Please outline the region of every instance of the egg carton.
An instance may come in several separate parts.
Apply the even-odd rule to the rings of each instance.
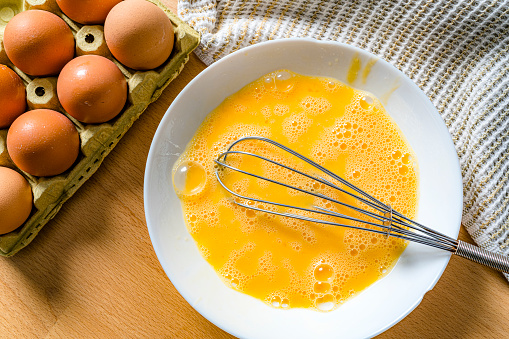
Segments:
[[[199,33],[180,19],[158,0],[148,0],[163,10],[169,18],[175,31],[175,40],[173,50],[168,60],[158,68],[148,71],[136,71],[121,64],[111,56],[104,39],[103,26],[99,25],[87,26],[74,22],[62,13],[54,0],[0,0],[0,64],[8,65],[18,74],[26,85],[28,109],[47,108],[62,112],[73,122],[79,132],[81,143],[80,154],[72,167],[61,175],[50,177],[36,177],[22,171],[15,166],[8,154],[6,144],[7,129],[0,130],[0,166],[5,166],[17,170],[28,180],[33,192],[33,206],[31,214],[22,226],[12,232],[0,236],[0,255],[8,257],[13,255],[30,243],[46,223],[53,218],[63,205],[99,167],[106,156],[114,147],[152,101],[157,100],[163,90],[181,71],[189,58],[189,54],[196,48],[199,42]],[[128,82],[128,100],[122,112],[115,118],[107,123],[90,125],[79,122],[67,114],[60,105],[56,93],[56,77],[37,78],[27,75],[14,66],[7,57],[3,45],[3,32],[8,21],[17,13],[31,9],[39,9],[49,11],[61,17],[71,28],[76,42],[76,55],[94,54],[107,57],[119,67]]]

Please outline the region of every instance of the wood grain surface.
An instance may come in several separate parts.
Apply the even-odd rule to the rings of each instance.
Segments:
[[[167,108],[185,85],[204,69],[205,65],[193,54],[179,77],[168,86],[159,100],[151,105],[106,159],[100,168],[63,207],[56,217],[45,226],[33,243],[11,258],[0,258],[0,338],[233,338],[229,334],[214,326],[193,309],[179,294],[161,268],[150,242],[145,220],[143,204],[143,176],[150,144],[157,127]],[[426,294],[420,305],[407,317],[378,338],[509,338],[509,284],[501,274],[454,256],[441,278],[433,290]],[[460,240],[472,242],[463,228],[460,234]],[[167,0],[168,5],[176,12],[176,0]]]

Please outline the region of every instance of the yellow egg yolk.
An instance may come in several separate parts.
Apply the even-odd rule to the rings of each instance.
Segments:
[[[360,230],[308,222],[252,210],[235,204],[231,195],[222,188],[215,176],[215,159],[234,141],[245,136],[260,136],[272,139],[310,158],[410,218],[416,215],[418,194],[417,159],[398,127],[373,95],[352,88],[334,79],[300,75],[283,69],[262,77],[226,99],[204,121],[173,169],[174,185],[181,201],[187,227],[203,256],[227,285],[277,308],[310,308],[323,311],[332,310],[388,273],[407,245],[402,240]],[[242,195],[300,206],[318,206],[340,212],[348,212],[328,201],[238,173],[222,171],[222,179],[229,188]],[[249,171],[305,189],[319,192],[354,205],[359,203],[325,185],[300,176],[258,159],[233,155],[228,157],[228,163]],[[266,156],[316,175],[311,167],[269,145],[249,140],[238,148]],[[260,203],[243,201],[249,205],[279,211],[278,207],[268,207]]]

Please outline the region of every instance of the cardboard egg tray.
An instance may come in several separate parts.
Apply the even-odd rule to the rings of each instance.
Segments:
[[[0,165],[12,168],[20,172],[30,183],[33,194],[33,208],[30,216],[24,224],[13,232],[0,236],[0,256],[12,256],[31,242],[46,223],[55,216],[65,201],[71,197],[77,190],[98,168],[106,156],[111,151],[148,105],[159,97],[166,86],[180,73],[190,54],[199,43],[199,33],[182,21],[158,0],[149,0],[164,11],[169,17],[175,32],[175,40],[172,53],[167,61],[158,68],[148,71],[135,71],[124,66],[112,57],[105,43],[102,26],[84,26],[71,20],[62,13],[54,0],[0,0],[0,64],[8,65],[18,74],[26,85],[28,109],[47,108],[62,112],[74,123],[80,135],[81,147],[80,155],[72,167],[60,175],[52,177],[34,177],[16,168],[7,151],[6,140],[8,129],[0,130]],[[3,34],[6,24],[15,14],[28,9],[40,9],[52,12],[61,17],[70,27],[75,37],[76,45],[76,56],[87,54],[103,55],[116,63],[128,81],[128,100],[122,112],[114,119],[106,123],[89,125],[78,122],[63,111],[56,94],[57,77],[35,78],[23,73],[12,64],[7,57],[3,45]]]

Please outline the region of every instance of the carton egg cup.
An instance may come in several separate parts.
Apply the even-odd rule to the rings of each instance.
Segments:
[[[28,180],[33,192],[33,207],[30,215],[23,225],[8,234],[0,235],[0,255],[8,257],[13,255],[30,243],[46,223],[55,216],[65,201],[70,198],[85,181],[97,170],[104,159],[152,101],[156,101],[166,86],[180,73],[189,58],[189,54],[196,48],[199,42],[199,34],[175,15],[160,0],[149,0],[165,12],[173,25],[175,36],[174,46],[170,57],[158,68],[147,71],[137,71],[126,67],[113,58],[106,45],[102,25],[87,26],[74,22],[62,13],[54,0],[0,0],[0,63],[11,67],[21,78],[26,86],[27,96],[27,110],[42,108],[52,109],[63,113],[73,122],[79,132],[81,144],[78,158],[72,167],[62,174],[51,177],[35,177],[18,169],[12,161],[7,151],[6,140],[8,129],[0,129],[0,165],[17,170]],[[124,108],[118,116],[108,122],[100,124],[85,124],[78,121],[65,112],[58,101],[56,90],[57,77],[36,78],[23,73],[10,62],[6,55],[3,44],[3,32],[8,21],[17,13],[31,9],[38,9],[50,11],[62,18],[72,30],[76,43],[76,56],[91,54],[107,57],[117,65],[126,78],[128,85],[128,98]]]

